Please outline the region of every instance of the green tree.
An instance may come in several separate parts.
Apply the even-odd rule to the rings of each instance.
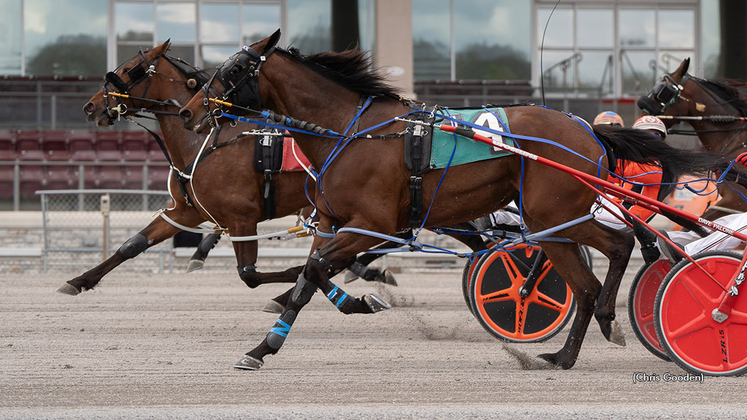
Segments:
[[[35,76],[99,76],[106,73],[106,38],[82,34],[76,35],[65,35],[58,37],[56,41],[42,47],[35,56],[31,57],[27,63],[26,73]]]

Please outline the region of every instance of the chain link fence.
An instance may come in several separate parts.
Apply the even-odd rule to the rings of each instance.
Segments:
[[[166,191],[132,190],[38,190],[41,201],[42,226],[9,226],[4,228],[3,256],[0,260],[0,273],[63,273],[74,277],[96,266],[116,252],[123,243],[144,228],[158,215],[158,211],[168,206],[172,200]],[[114,271],[126,273],[184,273],[194,248],[174,248],[174,241],[170,238],[151,247],[144,253],[124,263]],[[264,272],[278,271],[305,263],[313,238],[306,237],[289,240],[260,240],[258,270]],[[373,263],[373,267],[388,267],[396,272],[405,271],[451,270],[460,273],[465,260],[441,254],[428,254],[416,252],[392,254]],[[237,263],[230,240],[223,238],[211,252],[202,270],[206,272],[236,273]],[[445,235],[423,232],[419,241],[448,249],[466,251],[463,245]],[[294,215],[262,223],[258,226],[258,234],[275,232],[292,227],[298,222]]]
[[[172,201],[167,191],[128,190],[56,190],[54,191],[40,191],[43,223],[42,272],[57,271],[80,271],[82,267],[93,267],[110,256],[128,239],[137,233],[150,223],[157,211],[167,206]],[[174,261],[172,240],[167,240],[148,249],[144,254],[124,263],[122,269],[131,271],[161,273],[173,271]]]

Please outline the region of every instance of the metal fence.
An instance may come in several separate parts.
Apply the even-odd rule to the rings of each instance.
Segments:
[[[102,86],[103,82],[100,78],[93,79],[64,77],[58,78],[46,78],[20,77],[16,76],[0,79],[0,127],[15,129],[52,129],[87,128],[88,124],[83,115],[82,108],[88,98],[92,97]]]
[[[151,221],[158,210],[167,206],[171,200],[167,191],[127,190],[45,190],[36,192],[41,198],[43,228],[42,267],[41,272],[45,273],[52,269],[59,270],[80,270],[81,266],[93,267],[116,252],[120,245],[141,230]],[[164,272],[173,272],[174,266],[173,242],[169,240],[149,248],[145,254],[124,263],[127,271]]]
[[[149,184],[162,184],[161,188],[166,186],[165,180],[167,176],[168,162],[119,161],[115,162],[89,161],[54,162],[50,161],[0,161],[0,201],[4,201],[3,206],[10,210],[40,210],[36,206],[37,200],[25,202],[21,201],[32,197],[37,186],[49,188],[49,184],[61,182],[59,173],[53,172],[51,168],[61,168],[70,172],[66,176],[71,178],[72,187],[82,190],[99,179],[97,172],[104,168],[111,168],[115,170],[124,167],[130,168],[128,173],[124,171],[120,174],[115,174],[120,180],[133,178],[137,180],[135,184],[144,190],[155,185]],[[154,170],[161,170],[157,174],[157,179],[153,180]],[[136,172],[137,177],[133,177],[130,172]],[[77,210],[83,210],[78,205]]]

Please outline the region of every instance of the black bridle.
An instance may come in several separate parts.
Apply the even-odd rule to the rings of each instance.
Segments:
[[[640,109],[652,115],[658,115],[661,117],[663,112],[668,108],[677,102],[677,98],[688,101],[692,101],[682,95],[684,86],[691,78],[697,81],[698,79],[686,73],[682,78],[682,83],[680,84],[673,79],[671,75],[666,74],[662,78],[647,95],[640,97],[637,103]],[[672,134],[697,135],[703,133],[730,132],[735,132],[733,136],[724,144],[719,152],[727,154],[731,153],[738,149],[747,147],[747,139],[737,146],[732,148],[727,151],[727,147],[731,145],[747,127],[747,122],[736,128],[713,129],[707,130],[667,130]],[[678,120],[696,119],[704,121],[711,121],[717,123],[731,123],[744,120],[741,118],[720,115],[691,117],[683,117],[680,109],[679,116],[670,117]],[[708,90],[705,86],[699,85],[702,88]]]
[[[170,81],[182,81],[191,89],[198,89],[202,87],[201,83],[195,78],[190,76],[183,66],[187,67],[195,73],[201,71],[180,58],[168,56],[164,54],[155,58],[152,62],[148,60],[141,49],[136,57],[141,57],[141,62],[125,71],[130,81],[126,82],[116,73],[124,64],[114,71],[106,73],[104,88],[104,99],[109,125],[113,124],[115,120],[127,114],[129,110],[123,99],[130,99],[134,104],[135,112],[133,116],[145,118],[151,118],[137,114],[144,112],[156,114],[178,115],[178,111],[157,110],[145,108],[145,104],[175,108],[181,108],[181,105],[171,100],[162,101],[148,98],[147,94],[152,80],[152,76],[158,73],[156,69],[159,59],[163,58],[185,76],[186,80],[178,80],[170,79]],[[138,85],[146,80],[146,87],[140,96],[133,96],[129,93],[132,88]],[[110,107],[110,97],[115,98],[117,107]],[[126,62],[131,62],[135,57]]]
[[[223,102],[229,102],[240,106],[245,109],[262,110],[263,106],[258,83],[259,72],[266,59],[277,49],[274,45],[263,54],[259,53],[251,47],[245,45],[241,50],[233,55],[221,65],[208,82],[203,87],[204,97],[203,101],[211,126],[215,125],[214,119],[209,117],[211,116],[210,105],[211,99],[221,99],[215,102],[217,106],[214,116],[219,116],[223,109]],[[217,80],[222,85],[222,90],[213,85],[213,80]]]
[[[155,68],[160,57],[156,57],[153,62],[149,61],[141,49],[138,54],[142,61],[131,68],[124,70],[131,82],[125,82],[116,72],[119,68],[107,73],[105,77],[105,83],[103,87],[104,93],[104,99],[107,115],[109,118],[108,124],[112,125],[117,118],[127,113],[127,107],[124,103],[122,94],[131,99],[138,99],[140,104],[139,108],[143,108],[143,103],[149,100],[143,97],[146,96],[151,83],[152,75],[156,73]],[[130,90],[141,82],[147,79],[147,83],[142,97],[136,98],[129,96]],[[117,97],[117,101],[116,116],[113,112],[115,109],[109,106],[109,96]],[[146,64],[145,68],[142,64]]]
[[[686,74],[683,76],[681,84],[677,83],[669,74],[662,76],[662,78],[647,95],[640,97],[637,103],[638,107],[644,111],[652,115],[661,115],[667,108],[675,103],[677,98],[680,97],[685,85],[690,77]]]

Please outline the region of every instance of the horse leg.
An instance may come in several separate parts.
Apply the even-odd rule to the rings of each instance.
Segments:
[[[89,290],[95,287],[105,275],[127,260],[135,257],[150,247],[159,243],[175,235],[180,229],[172,225],[162,218],[158,217],[137,234],[129,239],[110,257],[100,264],[79,276],[67,282],[56,291],[65,294],[76,295],[85,290]],[[195,212],[178,208],[169,212],[169,217],[181,225],[196,226],[204,220]]]
[[[593,241],[596,242],[592,246],[601,252],[608,258],[609,262],[607,273],[594,313],[603,334],[608,341],[621,346],[625,346],[625,340],[623,331],[619,323],[616,319],[615,308],[617,295],[633,249],[635,245],[635,240],[633,236],[610,228],[603,225],[599,225],[607,234],[601,233],[594,236]]]
[[[390,285],[397,286],[396,280],[391,272],[386,269],[382,271],[376,268],[371,268],[367,266],[385,254],[371,253],[367,253],[357,258],[348,268],[351,273],[344,278],[344,283],[349,283],[355,280],[359,277],[367,281],[384,283]],[[396,242],[389,241],[375,247],[375,249],[391,249],[403,246]]]
[[[264,273],[258,272],[256,267],[258,248],[258,242],[256,241],[237,241],[232,243],[238,264],[237,268],[240,278],[249,288],[255,288],[261,284],[274,283],[291,283],[295,282],[304,266],[293,267],[280,272],[274,272]],[[229,231],[234,233],[235,236],[253,236],[257,234],[257,223],[249,221],[244,225],[237,227],[229,227]]]
[[[564,346],[556,353],[542,354],[538,356],[554,366],[566,369],[571,368],[577,360],[580,348],[592,317],[597,298],[601,290],[601,285],[588,267],[582,257],[578,246],[574,244],[553,242],[540,242],[541,247],[552,262],[557,272],[564,278],[574,294],[577,305],[576,314]]]
[[[332,239],[321,251],[318,247],[323,239],[317,236],[311,248],[315,250],[311,255],[298,279],[284,310],[261,343],[245,355],[234,367],[240,369],[254,370],[258,369],[263,365],[265,356],[269,354],[276,354],[282,346],[299,312],[311,299],[317,288],[321,289],[330,301],[342,312],[346,314],[355,313],[372,313],[377,311],[377,302],[372,303],[366,296],[362,299],[352,297],[333,284],[328,278],[338,273],[348,266],[357,253],[365,250],[381,241],[375,238],[351,234],[341,234]],[[340,242],[344,245],[341,249],[335,245]],[[357,240],[352,238],[358,236]]]
[[[203,268],[205,260],[208,254],[217,244],[221,237],[221,233],[212,233],[205,236],[200,243],[188,263],[187,273]]]
[[[539,355],[539,357],[558,367],[568,369],[575,364],[592,315],[597,319],[603,334],[607,340],[620,344],[624,342],[619,324],[615,319],[615,300],[622,277],[626,268],[635,243],[633,236],[604,226],[594,220],[564,230],[563,235],[577,242],[600,250],[610,261],[603,287],[585,262],[577,244],[550,242],[539,242],[542,248],[550,259],[557,272],[563,277],[573,292],[577,303],[577,312],[564,347],[556,353]]]

